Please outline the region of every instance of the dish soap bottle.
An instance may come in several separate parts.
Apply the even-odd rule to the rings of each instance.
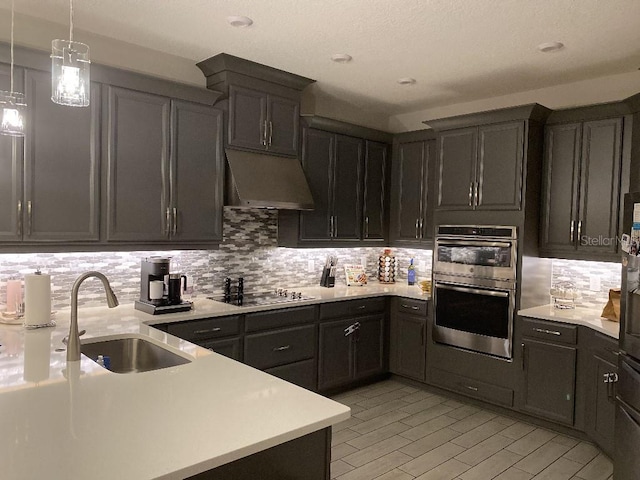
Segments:
[[[410,261],[410,264],[408,268],[407,278],[408,282],[408,285],[414,285],[415,283],[415,275],[414,260],[413,257]]]

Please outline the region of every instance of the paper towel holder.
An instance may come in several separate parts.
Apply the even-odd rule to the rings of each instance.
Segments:
[[[57,326],[57,324],[54,319],[50,319],[50,321],[46,323],[40,324],[27,324],[25,319],[23,325],[27,330],[31,330],[43,328],[53,327]],[[38,275],[42,275],[41,267],[37,265],[35,273],[33,274]],[[51,312],[50,316],[53,316],[55,312]]]

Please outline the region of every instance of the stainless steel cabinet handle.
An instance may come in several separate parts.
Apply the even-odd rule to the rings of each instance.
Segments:
[[[369,236],[369,217],[367,216],[365,216],[365,238],[368,238]]]
[[[336,238],[338,237],[338,229],[337,220],[337,216],[334,216],[333,219],[334,219],[333,224],[333,237]]]
[[[420,239],[424,238],[423,223],[423,219],[420,219],[419,222],[419,237]]]
[[[419,237],[419,219],[417,218],[415,222],[415,238],[418,239]]]
[[[27,218],[28,222],[27,233],[28,236],[31,236],[32,232],[32,201],[30,200],[28,201],[27,202]]]
[[[174,207],[173,210],[173,216],[172,214],[173,220],[173,224],[172,235],[174,235],[175,236],[177,232],[177,208]]]
[[[213,333],[221,331],[221,328],[219,327],[215,327],[210,329],[197,330],[192,333],[198,335],[208,333]]]
[[[477,392],[478,390],[478,388],[473,386],[467,385],[465,385],[466,388],[472,391]]]
[[[170,208],[166,208],[165,219],[165,236],[169,236],[171,229],[170,231],[171,225],[171,212]]]
[[[366,305],[361,305],[357,307],[357,309],[362,310],[362,309],[366,309]]]
[[[414,306],[406,304],[401,304],[401,307],[404,308],[408,308],[414,310],[419,310],[419,308],[418,306]]]
[[[522,370],[525,370],[525,350],[526,346],[525,343],[522,343],[521,345],[522,349],[522,353],[521,364]]]
[[[582,234],[582,220],[578,221],[577,232],[577,239],[578,245],[582,245],[582,238],[581,240]]]
[[[472,206],[473,198],[473,189],[474,183],[472,182],[470,182],[468,200],[468,205],[471,206]]]
[[[334,218],[332,214],[330,217],[330,226],[329,224],[330,229],[329,236],[332,238],[334,235],[333,236]]]
[[[546,329],[537,328],[533,328],[533,331],[540,333],[542,333],[556,336],[560,336],[562,335],[561,332],[557,331],[550,330]]]
[[[474,187],[474,206],[476,206],[477,207],[479,203],[478,196],[479,198],[479,182],[475,182]]]
[[[353,324],[348,327],[344,329],[344,335],[345,337],[350,335],[354,333],[357,329],[356,324]]]
[[[270,120],[269,122],[269,131],[268,146],[271,146],[272,142],[273,126],[272,122]]]
[[[22,235],[22,227],[23,223],[22,212],[22,202],[20,199],[17,204],[17,226],[18,236],[21,237]]]
[[[573,220],[571,220],[570,225],[570,243],[574,243],[574,235],[575,221]]]
[[[267,122],[266,120],[262,122],[261,131],[262,129],[262,142],[261,140],[262,145],[266,147],[267,145]]]
[[[284,345],[282,346],[273,348],[273,351],[276,352],[285,351],[290,349],[292,347],[289,345]]]

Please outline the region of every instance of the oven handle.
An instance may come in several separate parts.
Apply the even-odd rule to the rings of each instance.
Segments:
[[[498,247],[511,248],[515,241],[511,242],[490,241],[480,240],[463,240],[438,238],[436,241],[437,246],[446,246],[450,245],[459,246],[467,246],[488,247],[486,246],[494,247]]]
[[[514,293],[509,290],[487,289],[472,288],[463,284],[447,283],[442,283],[436,282],[434,287],[437,291],[438,288],[469,293],[507,298]]]

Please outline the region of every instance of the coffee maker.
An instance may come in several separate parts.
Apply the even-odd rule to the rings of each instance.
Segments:
[[[155,315],[155,314],[172,313],[190,310],[193,307],[191,302],[182,301],[180,293],[180,289],[176,290],[174,277],[178,276],[178,281],[181,283],[184,277],[186,289],[186,276],[178,274],[170,274],[170,258],[158,257],[149,257],[141,260],[140,299],[135,301],[134,308],[143,312]]]

